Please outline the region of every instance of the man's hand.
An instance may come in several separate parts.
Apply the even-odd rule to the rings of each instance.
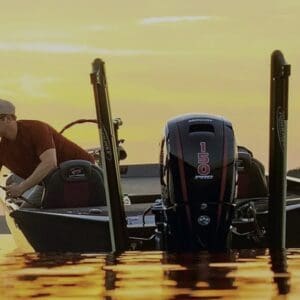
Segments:
[[[11,197],[16,198],[22,195],[26,190],[22,184],[23,183],[18,184],[14,183],[8,186],[7,187],[7,195]]]

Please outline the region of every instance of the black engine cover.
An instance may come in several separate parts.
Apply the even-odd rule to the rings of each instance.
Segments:
[[[161,177],[163,201],[165,212],[166,229],[165,233],[166,249],[184,251],[205,249],[210,250],[222,250],[228,246],[228,236],[230,229],[233,202],[236,192],[237,170],[237,150],[232,126],[230,122],[219,116],[196,114],[178,116],[168,121],[165,128],[165,135],[164,139],[165,149],[161,156]]]

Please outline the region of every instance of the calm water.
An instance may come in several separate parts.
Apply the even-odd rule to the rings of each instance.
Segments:
[[[299,299],[300,291],[300,249],[290,249],[285,253],[277,254],[272,260],[267,250],[233,252],[229,254],[209,254],[205,253],[178,255],[159,252],[126,252],[120,255],[106,254],[51,254],[21,253],[9,246],[10,236],[0,236],[0,299],[27,299],[31,298],[42,299],[48,298],[57,299],[203,299]]]

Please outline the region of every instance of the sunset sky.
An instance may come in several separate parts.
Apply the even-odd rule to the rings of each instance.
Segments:
[[[292,68],[290,83],[290,98],[288,167],[300,166],[300,143],[299,139],[300,95],[300,4],[299,0],[288,0],[242,1],[238,0],[216,1],[193,0],[189,1],[167,0],[163,1],[119,0],[102,1],[86,0],[53,0],[49,1],[37,0],[0,0],[0,98],[11,100],[16,104],[18,119],[38,119],[46,121],[58,129],[75,119],[95,117],[94,101],[89,76],[93,59],[99,57],[105,61],[113,117],[122,117],[124,124],[120,132],[120,137],[125,137],[129,163],[158,161],[158,146],[166,120],[177,115],[190,112],[220,114],[233,122],[238,144],[249,147],[263,163],[268,163],[269,85],[269,73],[270,55],[274,49],[281,49]],[[99,142],[95,125],[80,125],[68,132],[67,136],[84,147],[97,146]]]

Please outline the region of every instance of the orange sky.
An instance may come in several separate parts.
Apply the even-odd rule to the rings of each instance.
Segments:
[[[251,148],[256,156],[266,163],[268,158],[269,61],[271,52],[275,49],[281,49],[292,66],[290,85],[290,105],[288,166],[293,167],[300,165],[300,147],[298,130],[300,107],[299,101],[300,87],[297,80],[300,76],[299,34],[300,22],[300,2],[296,0],[279,1],[273,0],[244,2],[236,0],[220,1],[181,1],[173,0],[159,1],[117,0],[105,1],[77,1],[0,0],[1,7],[0,14],[0,97],[14,101],[20,119],[40,119],[48,122],[58,129],[75,119],[95,117],[92,89],[89,80],[92,59],[99,57],[105,60],[113,115],[122,117],[124,124],[119,136],[126,138],[125,146],[128,150],[128,162],[150,162],[158,160],[158,145],[165,121],[176,115],[189,112],[210,113],[220,114],[231,120],[234,126],[238,143]],[[68,136],[84,147],[98,145],[98,133],[92,124],[69,130]]]

